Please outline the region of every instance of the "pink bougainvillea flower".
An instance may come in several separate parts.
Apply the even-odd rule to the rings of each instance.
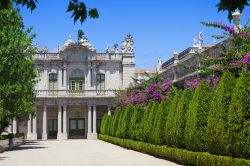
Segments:
[[[168,85],[164,85],[162,88],[162,91],[167,91],[169,87]]]
[[[215,68],[215,71],[218,72],[222,70],[223,69],[219,66]]]
[[[245,55],[243,59],[238,62],[240,62],[246,64],[248,64],[249,63],[250,53],[249,53]]]

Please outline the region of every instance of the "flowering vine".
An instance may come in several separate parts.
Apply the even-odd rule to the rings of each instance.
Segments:
[[[119,107],[124,107],[128,105],[128,104],[139,105],[139,104],[146,105],[150,101],[155,101],[160,102],[171,95],[174,94],[177,89],[173,86],[172,82],[167,80],[159,80],[155,81],[150,80],[140,83],[132,83],[128,89],[117,94],[116,102]]]

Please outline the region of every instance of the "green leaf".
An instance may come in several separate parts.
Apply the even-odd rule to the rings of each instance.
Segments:
[[[66,12],[69,12],[74,10],[75,8],[75,4],[74,4],[71,2],[69,2],[68,8]]]
[[[96,8],[94,8],[90,10],[89,13],[89,17],[95,19],[95,18],[99,18],[99,14]]]

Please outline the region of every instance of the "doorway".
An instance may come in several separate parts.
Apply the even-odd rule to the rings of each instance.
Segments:
[[[69,121],[69,137],[72,138],[84,138],[85,134],[85,119],[83,118],[70,118]]]
[[[48,137],[52,139],[56,139],[57,137],[57,130],[58,132],[57,126],[58,122],[57,119],[48,119]]]

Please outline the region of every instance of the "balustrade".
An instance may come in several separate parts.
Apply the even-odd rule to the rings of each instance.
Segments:
[[[70,97],[115,97],[116,91],[117,90],[35,90],[36,97]]]

